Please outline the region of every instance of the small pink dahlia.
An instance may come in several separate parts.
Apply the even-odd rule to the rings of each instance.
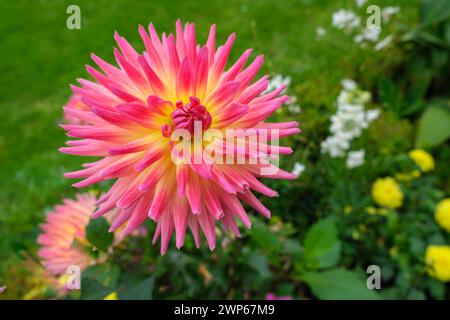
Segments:
[[[90,110],[86,111],[65,107],[66,116],[77,118],[84,125],[62,125],[68,136],[81,139],[71,141],[59,151],[70,154],[101,157],[101,159],[84,165],[85,169],[65,174],[69,178],[85,178],[73,186],[80,188],[106,180],[116,179],[115,183],[97,203],[99,207],[93,216],[97,218],[115,207],[121,210],[112,223],[111,232],[123,225],[122,236],[129,234],[149,217],[157,223],[154,242],[161,238],[161,254],[166,252],[172,234],[175,230],[177,248],[183,247],[187,225],[192,232],[196,245],[200,246],[200,230],[204,233],[210,249],[215,248],[215,221],[220,221],[226,230],[240,236],[236,218],[250,229],[250,221],[240,201],[242,200],[268,218],[270,213],[251,191],[256,191],[270,197],[278,196],[277,192],[265,186],[256,178],[261,176],[274,179],[293,179],[297,177],[268,162],[279,154],[290,154],[293,149],[269,144],[281,137],[299,133],[297,122],[269,123],[265,120],[289,98],[282,94],[284,86],[266,94],[269,81],[267,75],[253,82],[263,62],[262,56],[258,56],[246,67],[252,50],[247,50],[231,67],[225,70],[229,54],[236,36],[232,34],[222,46],[215,47],[215,25],[211,26],[206,45],[197,44],[194,24],[189,23],[184,26],[177,20],[176,35],[163,33],[161,39],[151,23],[147,31],[140,25],[139,32],[146,50],[140,54],[122,37],[116,33],[115,38],[120,50],[114,50],[118,68],[92,54],[92,58],[103,73],[87,65],[87,71],[95,80],[79,79],[80,87],[72,86],[72,90]],[[233,134],[231,140],[223,138],[232,129],[240,133]],[[253,143],[248,143],[247,138],[254,138]],[[228,161],[216,161],[221,157]]]
[[[46,217],[46,222],[40,226],[42,231],[37,240],[41,247],[38,254],[45,268],[53,274],[58,275],[65,273],[69,266],[75,265],[83,269],[90,265],[92,261],[88,254],[85,250],[87,242],[85,234],[85,230],[91,216],[95,209],[96,197],[91,194],[78,194],[75,200],[65,199],[63,204],[55,206],[54,211],[48,213]]]

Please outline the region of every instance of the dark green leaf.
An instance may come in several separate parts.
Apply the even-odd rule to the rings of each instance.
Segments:
[[[359,299],[368,300],[375,300],[380,299],[379,295],[373,290],[368,289],[366,282],[364,281],[354,272],[342,269],[334,269],[329,271],[319,272],[310,272],[303,274],[302,279],[309,285],[316,296],[321,299],[342,299],[355,300]]]
[[[423,26],[427,26],[431,24],[436,24],[440,22],[445,20],[450,17],[450,1],[446,0],[423,0],[422,4],[421,13],[421,21]]]
[[[112,233],[108,232],[109,226],[108,221],[103,217],[95,219],[91,219],[89,223],[86,228],[86,236],[88,241],[95,247],[103,251],[107,251],[108,247],[112,244],[114,237]]]
[[[154,285],[154,281],[153,277],[150,277],[129,288],[122,288],[118,293],[119,300],[152,300],[152,294]]]
[[[340,257],[340,245],[334,220],[331,218],[327,218],[316,223],[309,229],[305,237],[304,252],[304,258],[308,267],[313,268],[322,268],[334,266],[338,261]]]
[[[421,148],[437,146],[447,140],[450,136],[450,111],[443,104],[439,105],[436,104],[429,107],[424,113],[421,118],[419,122],[418,130],[416,138],[416,145]]]
[[[92,278],[86,277],[82,278],[81,285],[81,292],[80,299],[85,300],[98,300],[102,299],[106,296],[114,291],[114,290],[103,285],[98,281]]]
[[[253,252],[248,255],[247,260],[248,265],[250,266],[257,271],[262,278],[267,278],[271,276],[271,272],[268,266],[266,257],[261,254],[258,252]]]

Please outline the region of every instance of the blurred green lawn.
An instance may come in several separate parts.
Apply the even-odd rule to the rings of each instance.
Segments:
[[[75,83],[75,78],[87,76],[83,65],[91,64],[89,53],[94,52],[108,61],[112,61],[113,35],[115,29],[141,51],[143,47],[137,31],[138,25],[153,22],[159,32],[173,32],[175,19],[196,22],[197,39],[204,41],[211,24],[216,23],[218,40],[222,43],[231,32],[237,32],[237,40],[230,60],[236,59],[246,48],[254,48],[254,55],[263,53],[265,57],[264,73],[290,75],[293,80],[292,88],[304,110],[302,117],[303,139],[311,138],[320,120],[329,117],[323,111],[331,106],[340,89],[340,80],[345,77],[357,77],[370,84],[371,74],[377,73],[383,63],[387,63],[382,54],[359,48],[341,32],[331,27],[331,14],[337,9],[354,5],[354,1],[270,0],[185,1],[181,0],[157,1],[102,0],[98,1],[31,1],[20,0],[16,1],[3,1],[1,5],[0,34],[2,45],[0,65],[0,284],[7,268],[17,261],[15,253],[26,247],[33,247],[39,224],[43,219],[45,211],[66,196],[72,196],[76,191],[63,176],[63,172],[77,168],[82,159],[60,154],[56,149],[65,143],[64,132],[57,126],[61,120],[62,106],[70,95],[68,84]],[[396,4],[403,8],[399,21],[413,21],[417,1],[404,0],[400,1],[371,1],[383,6]],[[66,25],[66,9],[72,3],[81,7],[82,30],[67,30]],[[317,42],[315,31],[319,25],[327,30],[327,35]]]

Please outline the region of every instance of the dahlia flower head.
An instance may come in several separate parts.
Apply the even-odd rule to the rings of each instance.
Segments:
[[[98,160],[85,164],[83,169],[64,175],[69,178],[84,178],[75,187],[82,188],[106,180],[115,179],[114,185],[97,201],[98,208],[92,217],[100,217],[115,207],[121,210],[111,225],[111,232],[124,225],[121,236],[129,234],[148,218],[157,222],[153,243],[161,239],[161,254],[165,253],[174,232],[177,249],[183,246],[187,227],[192,233],[196,246],[200,247],[202,231],[211,250],[215,248],[215,223],[219,220],[226,231],[240,237],[237,218],[249,229],[252,225],[241,202],[245,202],[266,217],[270,218],[270,212],[255,196],[254,191],[270,197],[279,195],[259,181],[258,177],[277,179],[296,179],[295,175],[280,169],[273,162],[280,154],[292,154],[292,148],[276,145],[279,138],[299,133],[298,122],[270,123],[265,120],[290,98],[282,93],[286,87],[282,86],[265,93],[269,83],[268,75],[253,81],[263,63],[263,56],[258,56],[247,66],[252,50],[246,50],[235,63],[226,70],[227,61],[235,39],[235,33],[231,34],[223,45],[215,47],[215,25],[211,26],[205,46],[196,43],[195,25],[189,22],[183,27],[178,19],[175,35],[163,33],[161,39],[151,23],[147,29],[140,25],[139,32],[146,50],[139,54],[117,31],[114,36],[119,48],[114,50],[117,67],[92,54],[92,58],[101,71],[89,66],[85,67],[94,80],[78,79],[79,86],[71,86],[74,93],[89,109],[64,108],[66,118],[77,119],[83,124],[63,124],[68,136],[80,139],[67,142],[68,146],[59,150],[64,153],[76,155],[102,157]],[[239,131],[231,140],[225,139],[225,133]],[[256,138],[257,143],[248,143],[249,138]],[[217,161],[226,157],[227,161]]]
[[[87,242],[85,231],[86,227],[95,208],[96,197],[89,193],[85,194],[78,194],[75,200],[65,198],[62,204],[55,206],[54,210],[46,214],[46,222],[40,226],[42,232],[38,237],[37,242],[41,246],[38,253],[44,267],[54,275],[60,275],[66,272],[67,268],[73,264],[83,269],[90,265],[93,261],[86,250]]]

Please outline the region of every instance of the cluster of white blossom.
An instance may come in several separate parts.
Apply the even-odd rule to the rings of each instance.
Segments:
[[[356,15],[353,11],[349,10],[341,9],[333,13],[332,18],[332,24],[335,28],[346,30],[344,31],[350,32],[354,29],[360,26],[361,21],[360,17]]]
[[[362,91],[353,80],[345,79],[342,82],[343,89],[340,93],[337,99],[337,112],[331,118],[330,132],[332,133],[321,145],[321,149],[322,153],[328,153],[332,158],[340,157],[344,157],[351,146],[351,141],[361,135],[363,130],[367,128],[371,122],[378,118],[380,111],[377,109],[365,110],[365,105],[370,101],[371,97],[370,93],[366,91]],[[353,168],[360,165],[364,162],[364,150],[348,152],[347,158],[347,168]]]
[[[390,35],[380,40],[381,30],[381,26],[370,28],[361,23],[361,18],[354,12],[350,10],[340,9],[332,14],[332,25],[338,29],[342,29],[347,33],[357,32],[353,39],[354,42],[366,47],[366,44],[371,42],[375,44],[374,49],[376,50],[380,50],[388,46],[394,38]],[[400,12],[400,8],[398,7],[389,6],[381,9],[382,22],[389,22],[392,16]],[[361,7],[366,4],[367,0],[356,0],[357,7]]]
[[[291,77],[287,76],[288,77],[284,77],[281,75],[276,75],[270,80],[268,88],[262,93],[267,93],[272,91],[278,88],[283,85],[287,88],[288,88],[291,82]],[[288,110],[292,113],[299,113],[301,112],[301,108],[297,102],[297,97],[293,96],[291,96],[290,100],[286,103]]]

